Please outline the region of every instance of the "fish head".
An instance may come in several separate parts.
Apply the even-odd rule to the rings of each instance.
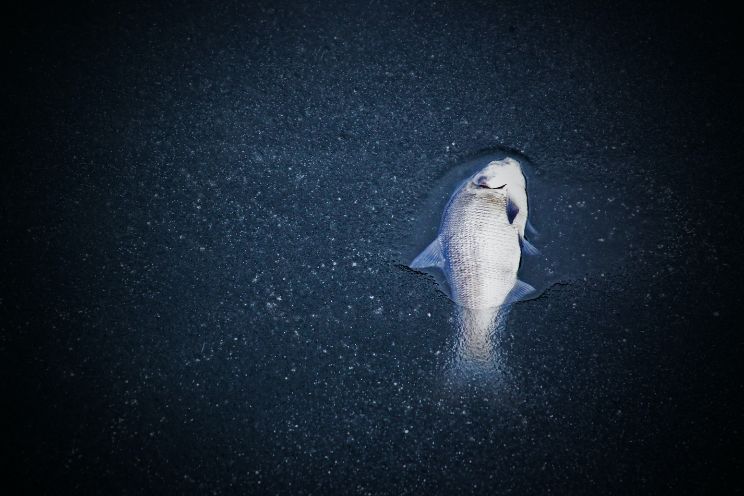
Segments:
[[[472,176],[469,182],[470,188],[477,191],[482,191],[491,194],[500,194],[507,195],[510,188],[525,188],[525,182],[519,161],[512,158],[508,157],[505,159],[491,162]]]

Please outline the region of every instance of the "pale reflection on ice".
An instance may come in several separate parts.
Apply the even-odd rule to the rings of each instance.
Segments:
[[[479,382],[499,382],[506,372],[501,346],[501,342],[506,326],[511,305],[506,305],[499,307],[484,309],[470,309],[457,306],[455,312],[451,352],[447,365],[446,374],[450,380],[457,382],[469,382],[476,378]]]

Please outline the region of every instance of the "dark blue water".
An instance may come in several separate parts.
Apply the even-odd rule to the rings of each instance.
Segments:
[[[742,238],[736,204],[741,153],[741,80],[733,62],[738,32],[722,11],[565,5],[423,3],[405,7],[389,3],[245,4],[82,7],[10,11],[9,75],[4,81],[2,327],[5,409],[12,417],[6,451],[17,479],[32,493],[434,494],[706,492],[717,485],[740,490],[740,377],[735,373],[741,342],[735,326],[741,301],[737,263]],[[504,148],[530,159],[530,203],[545,259],[534,265],[542,296],[513,306],[505,330],[492,338],[494,372],[482,380],[452,381],[447,372],[458,344],[452,304],[427,276],[405,268],[406,252],[433,224],[422,221],[422,209],[467,161]]]

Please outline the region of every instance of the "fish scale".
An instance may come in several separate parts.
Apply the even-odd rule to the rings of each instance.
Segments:
[[[449,281],[453,299],[460,305],[473,309],[494,307],[503,304],[516,282],[521,255],[518,229],[510,223],[507,214],[507,197],[497,191],[479,188],[469,183],[458,190],[445,209],[440,230],[440,236],[445,263],[443,268]]]

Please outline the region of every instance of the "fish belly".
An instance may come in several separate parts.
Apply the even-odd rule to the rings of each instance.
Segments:
[[[441,233],[445,262],[445,271],[454,301],[463,307],[477,309],[496,307],[502,304],[516,283],[520,259],[520,249],[517,229],[509,223],[505,211],[505,206],[493,201],[463,201],[454,203],[447,213],[442,226]]]

